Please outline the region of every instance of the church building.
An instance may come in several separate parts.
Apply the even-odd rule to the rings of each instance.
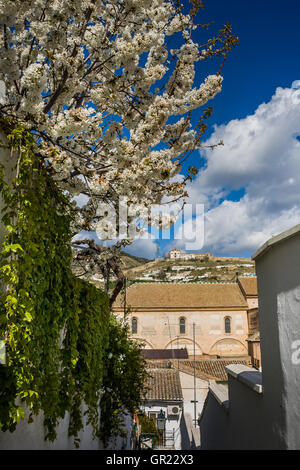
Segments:
[[[127,288],[125,297],[119,296],[114,307],[114,311],[117,316],[122,316],[125,309],[129,310],[128,319],[130,325],[132,338],[142,343],[146,349],[160,350],[169,349],[173,350],[186,349],[189,357],[194,356],[194,345],[196,357],[239,357],[248,355],[248,320],[249,310],[257,309],[257,296],[256,277],[239,278],[237,283],[136,283]]]

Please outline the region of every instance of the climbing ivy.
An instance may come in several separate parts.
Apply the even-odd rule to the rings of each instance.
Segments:
[[[121,430],[122,415],[126,410],[130,412],[139,404],[145,373],[138,345],[129,340],[127,327],[116,320],[109,312],[109,300],[106,294],[89,283],[75,277],[70,269],[72,255],[70,244],[72,236],[72,209],[67,198],[57,187],[48,173],[47,165],[39,158],[38,150],[30,133],[19,126],[12,128],[6,123],[7,139],[10,147],[18,156],[16,176],[10,186],[5,182],[2,169],[0,173],[0,189],[5,205],[2,219],[6,227],[6,234],[0,255],[0,280],[2,284],[0,310],[0,336],[5,338],[7,354],[6,364],[0,366],[1,391],[0,396],[0,428],[13,432],[19,419],[24,417],[24,404],[30,410],[29,423],[42,410],[46,432],[45,437],[52,441],[56,438],[56,428],[59,421],[68,412],[70,416],[69,435],[75,437],[75,444],[79,444],[78,433],[86,423],[93,427],[94,437],[101,437],[105,444]]]
[[[139,405],[143,396],[145,379],[147,375],[145,369],[145,361],[143,360],[136,342],[129,339],[128,325],[125,321],[122,323],[118,322],[113,316],[109,324],[109,332],[108,359],[103,378],[103,392],[100,403],[101,411],[101,415],[100,436],[105,445],[108,443],[108,437],[116,437],[121,434],[122,427],[125,413],[129,411],[133,412]]]

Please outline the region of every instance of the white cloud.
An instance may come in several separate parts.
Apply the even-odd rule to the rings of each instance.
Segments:
[[[218,255],[252,253],[270,237],[300,222],[300,142],[297,138],[300,134],[300,80],[295,80],[290,88],[278,88],[270,102],[261,104],[254,114],[238,120],[232,120],[228,124],[215,127],[214,132],[205,145],[212,145],[222,140],[225,144],[212,150],[206,149],[201,152],[206,159],[206,165],[199,173],[196,179],[188,186],[190,196],[187,202],[205,203],[205,243],[201,251],[210,251]],[[157,246],[153,240],[138,239],[126,251],[136,255],[151,258],[157,256]],[[235,202],[230,199],[230,192],[243,190],[241,199]],[[167,250],[175,245],[184,250],[186,241],[175,240],[168,245]],[[192,231],[191,219],[187,218],[185,226],[186,234]]]
[[[215,127],[214,133],[205,144],[210,145],[222,140],[225,144],[212,150],[207,149],[201,154],[206,158],[207,164],[190,185],[190,197],[188,202],[204,202],[206,210],[205,233],[205,243],[204,250],[209,250],[217,254],[236,254],[254,251],[271,236],[300,222],[300,143],[297,138],[300,134],[300,79],[287,89],[278,88],[270,102],[261,104],[253,114],[243,119],[230,121],[227,125]],[[245,192],[242,198],[236,202],[230,200],[230,193],[243,188]]]
[[[96,232],[82,230],[73,237],[72,241],[77,241],[87,239],[93,240],[96,243],[101,245],[104,243],[100,241],[96,233]]]
[[[294,89],[300,88],[300,80],[295,80],[294,82],[293,80],[292,87]]]
[[[124,251],[125,251],[132,255],[142,257],[148,258],[150,259],[158,257],[158,254],[159,248],[157,244],[154,240],[148,239],[136,239],[132,244],[126,247]]]

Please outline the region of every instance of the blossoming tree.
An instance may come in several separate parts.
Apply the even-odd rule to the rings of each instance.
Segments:
[[[148,209],[165,201],[177,201],[185,195],[185,182],[197,171],[193,167],[185,178],[176,178],[182,163],[194,149],[199,148],[211,108],[205,106],[222,88],[221,68],[228,53],[236,41],[228,24],[213,38],[201,44],[195,40],[197,14],[203,3],[199,0],[185,0],[183,7],[177,0],[0,0],[0,135],[1,157],[7,168],[0,167],[0,206],[5,238],[0,232],[0,336],[5,338],[5,366],[0,363],[0,430],[14,431],[20,418],[24,417],[24,403],[29,411],[28,423],[43,410],[46,439],[55,440],[57,424],[69,413],[68,436],[74,436],[76,446],[85,421],[92,426],[94,437],[100,437],[105,446],[111,437],[118,435],[125,411],[133,412],[139,405],[144,382],[145,368],[137,343],[130,340],[128,326],[111,315],[108,296],[91,284],[75,277],[70,268],[72,256],[70,242],[81,230],[95,231],[104,240],[115,236],[126,244],[125,231],[141,219],[148,223]],[[100,268],[105,277],[111,269],[118,280],[110,299],[111,304],[125,281],[115,251],[107,252],[90,239],[74,241],[74,255],[87,268]],[[214,56],[219,56],[216,73],[208,76],[200,86],[195,84],[195,64]],[[120,200],[126,200],[129,217],[125,220],[117,216],[115,228],[106,216],[107,211],[119,215]],[[193,111],[203,106],[202,117],[195,123],[192,118]],[[158,225],[172,222],[172,217],[156,218]],[[99,404],[102,412],[99,428]],[[136,207],[142,208],[137,218]]]
[[[232,35],[230,25],[226,24],[216,37],[201,45],[194,38],[196,29],[207,25],[196,25],[194,21],[203,2],[194,0],[189,11],[176,0],[46,0],[0,0],[0,79],[5,83],[6,95],[0,106],[1,113],[23,125],[34,134],[38,145],[41,163],[51,174],[61,189],[69,195],[70,200],[79,195],[86,195],[85,204],[74,208],[77,214],[73,233],[83,230],[97,230],[102,239],[111,238],[111,226],[104,223],[103,211],[99,210],[100,204],[106,204],[118,213],[118,204],[121,197],[126,197],[128,207],[138,205],[148,208],[153,204],[160,204],[164,196],[176,201],[185,195],[185,183],[188,177],[179,182],[174,176],[180,171],[182,161],[194,150],[201,146],[201,137],[205,129],[204,119],[210,114],[210,108],[204,110],[201,120],[193,126],[191,117],[194,110],[205,105],[221,91],[222,83],[221,69],[228,52],[238,39]],[[195,64],[215,55],[221,57],[220,69],[213,75],[209,75],[199,87],[194,85]],[[176,50],[169,49],[168,43],[175,36]]]

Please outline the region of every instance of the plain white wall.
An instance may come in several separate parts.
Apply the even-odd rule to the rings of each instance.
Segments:
[[[258,294],[262,365],[262,376],[263,394],[257,393],[246,385],[233,377],[229,376],[229,408],[227,413],[216,399],[212,392],[209,392],[201,420],[201,448],[206,449],[300,449],[300,364],[292,360],[295,350],[294,343],[300,339],[300,225],[293,230],[285,232],[276,237],[276,243],[271,241],[265,249],[258,251],[255,257],[258,280]]]

